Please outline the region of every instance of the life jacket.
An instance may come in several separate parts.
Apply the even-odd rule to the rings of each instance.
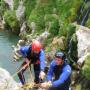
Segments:
[[[39,59],[41,51],[37,54],[33,52],[32,51],[32,47],[30,46],[28,50],[26,58],[27,57],[30,61],[31,59],[31,63],[36,64],[40,64],[40,57]]]
[[[54,73],[55,77],[54,81],[59,79],[59,78],[62,73],[63,68],[67,65],[69,64],[65,63],[61,66],[55,65],[54,69]],[[70,75],[68,78],[64,83],[66,86],[70,84],[71,82]]]

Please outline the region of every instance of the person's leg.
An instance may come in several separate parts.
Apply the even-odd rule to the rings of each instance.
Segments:
[[[19,69],[20,70],[22,71],[18,72],[18,76],[20,80],[23,85],[25,84],[25,78],[23,74],[24,72],[27,68],[27,67],[24,69],[21,68],[27,63],[25,62],[23,62],[23,63]]]
[[[40,64],[34,64],[34,69],[35,77],[34,81],[35,83],[39,83],[40,81],[39,77],[40,71]]]

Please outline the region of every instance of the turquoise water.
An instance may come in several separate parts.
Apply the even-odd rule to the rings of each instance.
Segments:
[[[1,31],[0,29],[0,67],[1,67],[7,70],[11,75],[15,74],[17,70],[20,66],[23,61],[17,62],[13,62],[13,56],[12,58],[13,52],[12,45],[16,45],[17,41],[18,43],[19,37],[7,31]],[[28,69],[24,74],[25,74],[26,82],[28,79],[29,77],[30,79],[30,73]],[[18,83],[19,81],[17,74],[16,75],[14,78]]]
[[[12,51],[12,45],[15,45],[19,39],[19,37],[7,31],[1,31],[0,29],[0,67],[4,68],[5,69],[10,72],[11,75],[13,75],[16,71],[20,64],[19,63],[21,62],[13,62]],[[18,79],[16,75],[15,79]]]

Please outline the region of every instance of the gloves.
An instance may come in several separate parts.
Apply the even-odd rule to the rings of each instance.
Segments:
[[[52,85],[51,81],[49,81],[47,82],[41,83],[41,87],[40,85],[41,88],[46,89],[52,86]]]
[[[39,78],[43,80],[45,77],[45,73],[42,71],[41,70],[39,77]]]

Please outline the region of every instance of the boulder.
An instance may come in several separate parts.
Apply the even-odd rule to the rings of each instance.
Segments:
[[[0,68],[0,90],[17,90],[19,88],[19,84],[15,81],[14,81],[9,72],[2,68]]]
[[[78,42],[77,46],[78,48],[78,58],[79,58],[77,62],[81,67],[82,65],[85,61],[85,59],[90,52],[90,29],[86,28],[88,27],[80,26],[78,30],[77,29],[76,34]]]
[[[78,45],[78,57],[80,58],[86,54],[88,52],[90,52],[90,29],[89,29],[86,27],[80,26],[80,27],[76,32],[78,43],[77,47]]]

